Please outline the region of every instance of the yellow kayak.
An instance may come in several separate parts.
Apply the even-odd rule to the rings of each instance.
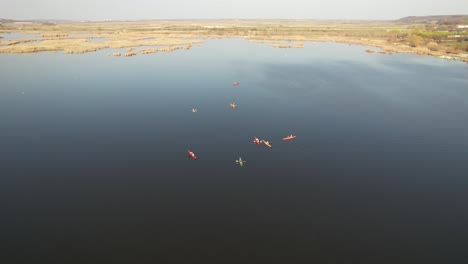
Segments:
[[[263,142],[266,146],[271,148],[272,147],[270,143],[268,142],[270,141],[263,140]]]

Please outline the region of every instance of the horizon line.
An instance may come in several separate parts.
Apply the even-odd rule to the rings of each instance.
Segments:
[[[224,20],[237,21],[242,20],[246,21],[250,20],[261,21],[277,21],[281,20],[286,21],[302,21],[306,20],[323,21],[394,21],[406,18],[429,17],[442,17],[446,16],[459,17],[468,16],[464,14],[459,14],[455,15],[428,15],[406,16],[394,19],[379,19],[375,18],[369,19],[361,18],[150,18],[128,19],[114,19],[110,18],[98,19],[69,19],[47,18],[30,18],[26,19],[0,18],[0,20],[19,22],[49,21],[53,21],[58,22],[62,21],[65,22],[127,22],[150,21],[215,21]]]

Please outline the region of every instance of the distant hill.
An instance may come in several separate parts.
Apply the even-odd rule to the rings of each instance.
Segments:
[[[400,23],[422,24],[468,24],[468,15],[440,15],[438,16],[410,16],[402,18],[394,21]]]

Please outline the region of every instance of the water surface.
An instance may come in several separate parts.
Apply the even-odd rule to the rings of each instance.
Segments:
[[[105,38],[101,38],[93,37],[95,38],[91,38],[87,39],[87,41],[92,42],[105,42],[109,39]]]
[[[0,38],[0,41],[6,41],[24,39],[34,38],[38,38],[42,35],[38,34],[29,34],[13,32],[11,33],[4,33],[0,32],[0,36],[3,36],[3,38]]]
[[[365,53],[366,47],[327,43],[307,44],[304,49],[277,49],[237,39],[213,40],[189,50],[135,56],[130,58],[106,56],[109,51],[72,55],[45,53],[22,55],[0,55],[0,138],[2,221],[1,231],[5,252],[2,256],[21,262],[76,263],[130,262],[135,263],[207,263],[254,263],[271,262],[296,263],[457,263],[466,258],[468,179],[468,84],[466,64],[406,54],[386,55]],[[255,146],[252,137],[269,140],[273,147]],[[186,149],[194,150],[199,160],[188,159]],[[291,134],[298,135],[295,141],[283,142],[281,138]],[[248,162],[242,168],[234,163],[239,156]],[[229,107],[231,101],[239,105],[235,111]]]

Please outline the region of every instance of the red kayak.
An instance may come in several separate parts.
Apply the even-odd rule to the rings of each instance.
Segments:
[[[188,152],[188,154],[192,159],[197,160],[197,158],[195,154],[190,150],[186,151]]]
[[[237,82],[233,82],[234,87],[235,86],[237,86],[241,83]]]
[[[257,137],[254,137],[253,141],[256,145],[260,145],[261,142],[260,141]]]
[[[282,139],[285,141],[287,141],[292,140],[296,138],[296,136],[290,135]]]

